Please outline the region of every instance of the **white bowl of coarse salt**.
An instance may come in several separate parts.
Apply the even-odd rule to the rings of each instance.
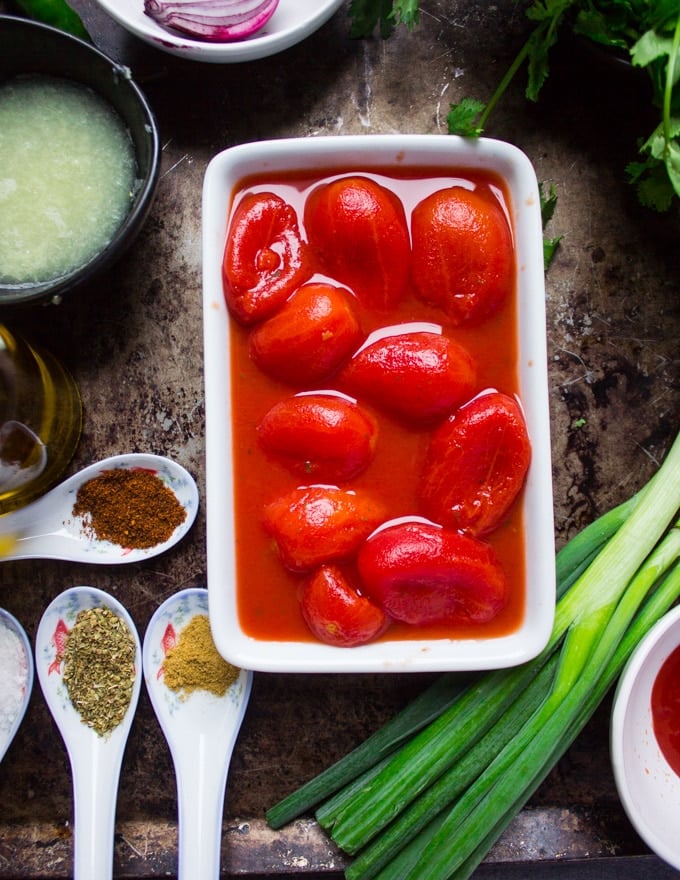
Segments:
[[[4,757],[23,719],[31,694],[34,676],[34,663],[30,644],[24,629],[15,617],[4,609],[0,609],[0,667],[3,671],[0,681],[0,761]]]

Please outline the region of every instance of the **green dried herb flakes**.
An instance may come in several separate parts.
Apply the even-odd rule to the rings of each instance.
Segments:
[[[121,723],[130,704],[135,676],[135,641],[126,623],[107,607],[96,607],[79,611],[74,625],[67,638],[64,653],[64,668],[63,679],[72,703],[85,724],[101,736],[109,733]]]

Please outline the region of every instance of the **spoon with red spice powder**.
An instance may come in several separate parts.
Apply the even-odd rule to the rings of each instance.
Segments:
[[[184,537],[195,521],[199,502],[197,485],[187,470],[169,458],[145,453],[130,453],[109,458],[83,469],[32,503],[0,518],[0,535],[13,536],[2,559],[44,558],[105,564],[129,563],[152,557],[166,551]]]

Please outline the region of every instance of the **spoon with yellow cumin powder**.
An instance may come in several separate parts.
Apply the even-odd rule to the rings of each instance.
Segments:
[[[181,591],[166,600],[151,617],[143,642],[143,664],[144,678],[155,713],[168,743],[175,767],[177,784],[179,837],[178,880],[218,880],[220,873],[220,854],[225,791],[231,758],[248,703],[252,682],[252,672],[234,667],[221,657],[215,647],[210,628],[207,588],[190,588]]]

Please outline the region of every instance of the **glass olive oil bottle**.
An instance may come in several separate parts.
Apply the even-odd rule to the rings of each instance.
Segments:
[[[49,489],[65,471],[77,448],[82,428],[82,404],[77,386],[73,378],[51,353],[36,347],[0,323],[0,516],[35,499]]]

